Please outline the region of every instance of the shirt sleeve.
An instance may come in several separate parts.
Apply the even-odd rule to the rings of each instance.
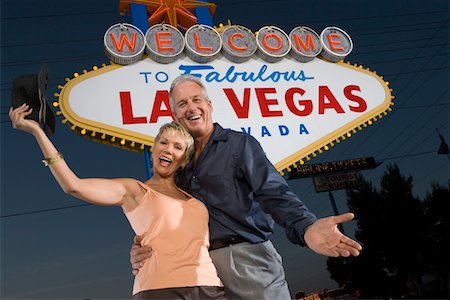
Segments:
[[[291,190],[284,178],[278,172],[273,165],[267,158],[259,142],[253,137],[249,135],[243,135],[240,147],[241,152],[240,159],[241,157],[240,165],[245,178],[250,185],[253,192],[253,198],[259,202],[264,212],[270,214],[276,223],[285,228],[288,239],[293,243],[305,246],[304,235],[307,228],[317,219]]]

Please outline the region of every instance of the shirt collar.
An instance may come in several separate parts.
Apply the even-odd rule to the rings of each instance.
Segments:
[[[228,140],[227,130],[226,130],[217,123],[214,123],[214,130],[211,136],[210,141],[224,141]]]

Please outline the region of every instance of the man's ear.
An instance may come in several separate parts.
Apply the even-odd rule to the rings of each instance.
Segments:
[[[208,101],[208,105],[210,108],[212,113],[213,110],[213,107],[212,102],[209,98],[207,101]]]

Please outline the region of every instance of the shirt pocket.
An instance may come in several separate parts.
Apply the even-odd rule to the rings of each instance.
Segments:
[[[227,177],[223,175],[211,175],[204,178],[205,183],[201,186],[205,187],[207,193],[206,194],[207,198],[206,200],[208,203],[215,204],[227,203],[226,199],[233,196],[234,189],[232,189],[230,176]]]

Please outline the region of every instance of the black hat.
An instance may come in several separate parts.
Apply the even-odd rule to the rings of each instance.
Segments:
[[[27,75],[22,75],[15,78],[13,82],[12,91],[12,99],[11,104],[14,109],[20,106],[24,103],[27,103],[34,111],[25,118],[37,121],[43,128],[46,134],[49,136],[53,134],[55,130],[55,118],[51,109],[47,102],[47,93],[48,71],[47,65],[46,64],[41,67],[39,74]]]

